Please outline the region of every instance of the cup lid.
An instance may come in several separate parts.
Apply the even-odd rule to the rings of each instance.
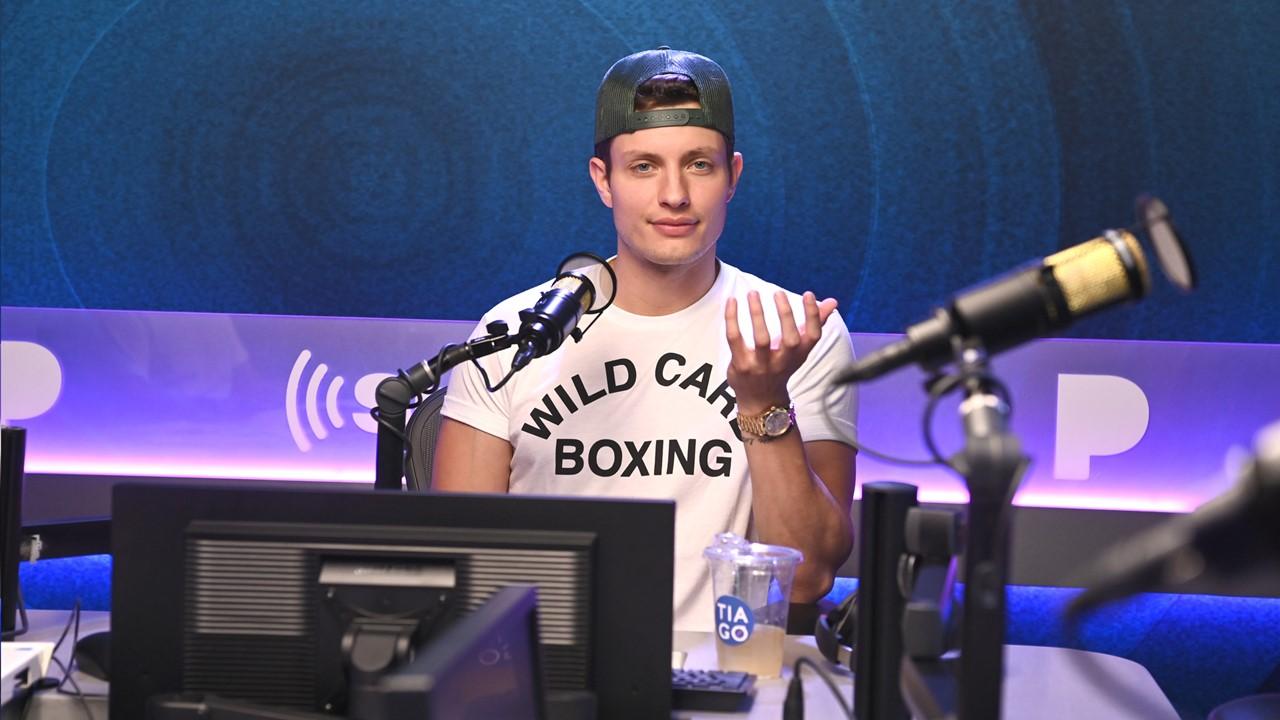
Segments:
[[[731,532],[716,534],[711,545],[704,549],[703,556],[709,560],[729,562],[739,565],[774,566],[798,564],[803,561],[803,554],[798,550],[787,546],[753,543]]]

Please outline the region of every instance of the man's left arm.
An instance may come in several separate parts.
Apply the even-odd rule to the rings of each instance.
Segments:
[[[854,484],[854,448],[840,441],[824,439],[806,441],[796,426],[777,438],[765,438],[742,432],[754,491],[752,509],[756,534],[762,542],[799,548],[806,557],[798,570],[791,598],[798,602],[812,602],[829,592],[837,569],[850,554],[853,542],[850,513]],[[833,299],[819,303],[811,293],[805,293],[803,329],[798,327],[785,293],[779,293],[773,298],[780,323],[780,339],[772,344],[759,295],[751,292],[747,301],[753,336],[750,346],[739,331],[737,301],[732,299],[726,304],[726,332],[732,356],[727,378],[734,389],[739,415],[758,415],[773,407],[791,406],[787,382],[819,342],[824,324],[836,306]]]

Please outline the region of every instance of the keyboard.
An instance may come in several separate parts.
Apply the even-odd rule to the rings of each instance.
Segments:
[[[742,672],[695,669],[672,669],[672,698],[674,710],[733,712],[746,710],[751,704],[756,675]]]

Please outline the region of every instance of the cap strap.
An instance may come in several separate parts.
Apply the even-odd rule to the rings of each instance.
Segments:
[[[627,116],[627,131],[632,131],[654,127],[677,126],[689,125],[703,127],[713,127],[706,112],[701,109],[691,108],[667,108],[641,112],[635,112]]]

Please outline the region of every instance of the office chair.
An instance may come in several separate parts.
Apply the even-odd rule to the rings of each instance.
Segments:
[[[441,411],[447,388],[441,387],[427,396],[413,411],[405,429],[406,443],[406,454],[404,467],[406,490],[412,492],[425,492],[431,490],[434,453],[442,417]]]

